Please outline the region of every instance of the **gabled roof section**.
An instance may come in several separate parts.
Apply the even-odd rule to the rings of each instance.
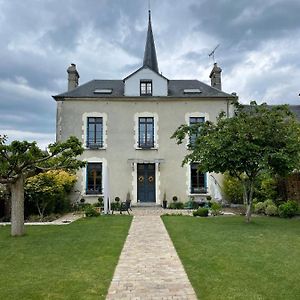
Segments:
[[[148,27],[146,43],[145,48],[143,64],[143,67],[148,67],[157,73],[159,73],[158,64],[157,59],[155,46],[153,34],[152,30],[151,17],[151,12],[149,9],[149,16]]]
[[[54,96],[52,97],[56,100],[62,100],[65,98],[100,98],[132,98],[131,96],[129,97],[124,96],[124,84],[123,80],[92,80],[70,91]],[[236,96],[223,92],[208,85],[200,81],[196,80],[168,80],[168,96],[163,96],[160,98],[228,98],[236,98]],[[96,90],[100,90],[103,89],[112,89],[112,93],[108,94],[95,93]],[[201,93],[188,94],[184,92],[188,89],[199,89]],[[156,97],[150,97],[149,100],[152,98],[158,98]]]
[[[167,80],[169,79],[167,78],[161,74],[160,74],[156,72],[150,68],[146,66],[143,66],[141,67],[132,73],[128,75],[128,76],[123,79],[123,81],[127,81],[126,80],[134,75],[140,71],[140,70],[145,69],[151,69],[149,70],[153,71],[163,78]]]

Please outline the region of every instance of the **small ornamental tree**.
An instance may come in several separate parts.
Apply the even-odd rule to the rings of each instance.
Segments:
[[[39,149],[35,142],[19,141],[14,141],[9,144],[5,143],[7,139],[6,136],[0,136],[0,183],[8,185],[11,191],[11,236],[18,236],[23,235],[25,231],[24,222],[24,183],[26,179],[38,173],[54,169],[76,170],[84,166],[85,162],[78,160],[77,157],[83,153],[82,145],[76,137],[71,137],[67,140],[63,142],[57,142],[49,145],[47,151],[43,151]]]
[[[43,220],[45,213],[49,212],[54,213],[54,212],[59,213],[63,212],[66,208],[68,206],[67,195],[71,190],[76,181],[76,176],[70,173],[63,170],[51,170],[34,176],[27,179],[24,186],[25,190],[25,204],[27,199],[29,203],[34,205],[40,217],[41,221]]]
[[[269,172],[275,174],[284,175],[293,171],[299,166],[300,146],[300,126],[295,117],[290,111],[287,105],[274,106],[270,107],[265,104],[257,105],[256,102],[251,102],[250,106],[245,106],[235,103],[236,109],[233,117],[227,118],[224,113],[220,114],[216,123],[208,122],[202,123],[190,126],[186,125],[181,125],[175,132],[171,138],[175,138],[178,144],[182,143],[186,137],[197,134],[196,141],[189,145],[190,153],[185,156],[183,164],[194,162],[199,162],[199,172],[205,172],[228,173],[239,180],[242,184],[243,188],[243,198],[247,208],[246,213],[246,220],[249,222],[251,218],[251,210],[253,195],[254,183],[258,176],[263,172]]]

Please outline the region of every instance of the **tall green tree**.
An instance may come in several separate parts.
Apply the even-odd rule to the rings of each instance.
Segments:
[[[176,130],[172,137],[180,144],[189,136],[197,134],[196,142],[189,145],[190,152],[184,157],[183,164],[194,162],[199,162],[199,171],[204,172],[228,173],[239,180],[242,184],[243,188],[243,198],[247,208],[246,213],[246,220],[249,222],[251,218],[251,210],[253,195],[254,183],[258,176],[263,172],[270,172],[274,174],[284,175],[293,171],[299,166],[300,148],[300,127],[295,117],[290,111],[287,105],[273,106],[267,106],[266,104],[258,105],[254,101],[248,106],[237,104],[233,118],[228,118],[222,112],[215,123],[208,121],[202,124],[197,124],[192,126],[182,125]]]
[[[25,231],[24,222],[24,183],[26,179],[40,172],[47,171],[51,169],[56,169],[75,170],[84,166],[86,163],[76,158],[83,153],[82,145],[76,137],[71,137],[67,140],[63,142],[57,142],[49,145],[48,150],[43,151],[37,146],[35,142],[19,141],[14,141],[9,144],[6,144],[7,138],[6,136],[0,136],[0,183],[8,185],[11,191],[11,236],[18,236],[23,235]]]

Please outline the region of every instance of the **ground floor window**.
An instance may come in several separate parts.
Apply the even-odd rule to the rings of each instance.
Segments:
[[[191,194],[207,193],[206,174],[204,173],[199,172],[198,169],[199,164],[197,163],[192,163],[190,167],[190,176],[191,180],[190,184],[191,190]]]
[[[102,194],[102,163],[88,163],[87,166],[87,178],[86,183],[87,181],[86,188],[86,194]]]

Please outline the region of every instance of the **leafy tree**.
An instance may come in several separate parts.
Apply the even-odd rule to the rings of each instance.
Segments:
[[[82,145],[76,137],[71,137],[67,140],[63,142],[57,142],[49,145],[47,151],[43,151],[39,149],[35,142],[19,141],[14,141],[9,144],[6,144],[7,136],[0,136],[0,183],[9,185],[11,192],[11,236],[18,236],[23,235],[25,231],[24,222],[24,183],[26,179],[40,172],[47,171],[51,169],[56,169],[75,170],[85,165],[85,163],[77,159],[77,156],[83,153]]]
[[[197,137],[195,143],[189,145],[190,152],[184,157],[183,164],[191,162],[199,162],[199,171],[204,172],[228,173],[239,180],[242,184],[243,188],[243,199],[247,207],[246,214],[246,220],[249,222],[251,218],[251,210],[254,186],[255,181],[260,174],[264,172],[268,172],[275,174],[283,175],[291,172],[298,167],[300,152],[300,126],[295,117],[290,111],[287,105],[275,106],[270,107],[265,104],[259,105],[252,101],[250,106],[244,106],[236,103],[236,109],[233,117],[228,118],[222,112],[215,123],[208,121],[202,124],[197,124],[192,126],[182,125],[176,130],[172,137],[175,138],[178,144],[182,143],[186,137],[196,133]]]
[[[67,172],[63,170],[53,170],[33,176],[27,179],[25,183],[25,202],[33,203],[41,219],[41,221],[46,213],[60,212],[65,211],[66,207],[67,199],[67,195],[71,190],[76,181],[76,176]]]

